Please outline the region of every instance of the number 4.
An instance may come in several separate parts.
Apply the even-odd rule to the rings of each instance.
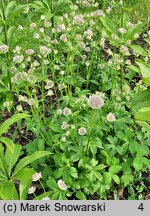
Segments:
[[[144,209],[143,203],[141,203],[138,208],[139,210],[143,211]]]

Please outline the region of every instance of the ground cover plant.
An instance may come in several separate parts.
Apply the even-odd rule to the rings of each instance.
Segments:
[[[0,0],[0,7],[0,200],[21,200],[78,199],[82,200],[87,199],[150,199],[150,99],[150,13],[150,1],[134,0],[113,1],[101,0],[35,0],[31,1],[23,0],[12,1],[8,0]]]

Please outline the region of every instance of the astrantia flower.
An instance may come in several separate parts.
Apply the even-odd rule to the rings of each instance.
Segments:
[[[88,103],[89,106],[93,109],[100,109],[104,104],[104,100],[98,95],[91,95],[93,96],[89,96]]]
[[[110,112],[107,116],[107,120],[110,122],[116,121],[116,118],[114,114]]]
[[[67,129],[69,125],[68,124],[68,123],[64,121],[61,126],[61,129],[65,130],[66,129]]]
[[[82,136],[86,134],[87,130],[83,127],[82,127],[78,129],[78,134]]]
[[[61,115],[62,114],[62,110],[60,109],[57,110],[57,115]]]
[[[53,88],[54,84],[54,82],[50,80],[49,80],[46,85],[45,88],[45,89],[49,89]]]
[[[126,29],[124,28],[119,28],[118,31],[123,34],[126,33]]]
[[[0,45],[0,52],[5,53],[7,53],[9,49],[9,47],[7,45],[3,44],[4,45]]]
[[[17,63],[21,63],[22,62],[24,58],[23,55],[18,55],[14,57],[13,60],[13,61]]]
[[[69,108],[65,107],[63,110],[63,114],[66,116],[68,116],[72,114],[72,112]]]
[[[39,173],[36,173],[32,175],[32,181],[34,182],[38,181],[42,176],[40,171]]]
[[[63,180],[58,180],[57,184],[60,189],[63,190],[67,190],[67,187]]]
[[[28,49],[24,52],[26,52],[26,54],[31,55],[35,52],[34,51],[33,49]]]
[[[40,51],[42,55],[46,56],[51,53],[51,49],[46,47],[47,46],[40,46]]]
[[[31,186],[28,190],[28,194],[31,194],[35,192],[36,188],[36,186]]]

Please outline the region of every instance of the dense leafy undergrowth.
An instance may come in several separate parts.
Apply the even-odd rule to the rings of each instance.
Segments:
[[[150,33],[148,12],[150,8],[148,1],[142,1],[146,17],[134,17],[142,10],[138,1],[79,0],[75,1],[65,0],[5,1],[1,0],[0,7],[0,128],[0,200],[29,199],[142,199],[150,199],[149,186],[150,174],[149,170],[150,120]]]

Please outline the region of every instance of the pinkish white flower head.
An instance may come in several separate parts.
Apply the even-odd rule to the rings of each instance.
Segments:
[[[18,55],[14,57],[13,60],[15,63],[21,63],[22,62],[24,58],[23,55]]]
[[[36,67],[40,66],[40,64],[36,59],[33,63],[33,66]]]
[[[31,194],[35,192],[36,188],[36,186],[31,186],[28,190],[28,194]]]
[[[44,33],[44,28],[39,28],[39,32]]]
[[[92,6],[91,5],[89,1],[85,0],[82,1],[83,6],[88,7]]]
[[[129,29],[129,27],[133,27],[134,25],[134,24],[130,22],[126,22],[126,25]]]
[[[100,109],[103,105],[104,107],[104,100],[99,96],[95,94],[96,95],[89,96],[88,103],[89,106],[93,109]]]
[[[28,7],[30,6],[25,6],[24,9],[23,13],[28,13],[30,8]]]
[[[51,80],[49,80],[46,85],[45,88],[46,89],[50,89],[54,87],[54,82]]]
[[[63,180],[58,180],[57,184],[60,189],[63,190],[67,190],[67,187]]]
[[[42,55],[45,56],[49,55],[51,53],[51,49],[45,46],[40,46],[40,48],[39,48]]]
[[[65,31],[66,29],[65,25],[64,24],[60,24],[59,26],[58,24],[57,31],[58,32]]]
[[[88,36],[91,36],[92,38],[93,34],[93,31],[90,29],[87,30],[83,33]]]
[[[3,44],[1,45],[0,46],[0,52],[3,53],[7,53],[9,49],[9,47],[7,45]]]
[[[28,104],[31,106],[35,104],[35,100],[32,98],[28,100]]]
[[[120,50],[123,54],[128,55],[129,54],[129,50],[128,49],[125,45],[121,45]]]
[[[57,115],[62,115],[63,111],[60,109],[57,110]]]
[[[86,134],[87,132],[87,130],[83,127],[82,127],[78,129],[78,134],[82,136]]]
[[[32,55],[34,52],[34,50],[32,49],[28,49],[25,51],[27,55]]]
[[[31,23],[30,28],[32,30],[36,28],[36,23]]]
[[[10,105],[10,103],[6,101],[3,103],[4,108],[5,107],[9,107]]]
[[[62,143],[63,142],[66,142],[66,137],[65,136],[61,138]]]
[[[39,173],[36,173],[32,175],[32,181],[34,182],[38,181],[42,176],[40,171]]]
[[[112,39],[117,41],[119,39],[117,35],[113,34],[111,35]]]
[[[118,31],[122,34],[126,33],[126,29],[124,28],[119,28]]]
[[[45,20],[44,23],[44,27],[47,28],[51,27],[52,26],[51,22]]]
[[[53,96],[54,95],[54,91],[52,90],[48,90],[47,95],[48,96]]]
[[[75,38],[77,39],[75,40],[82,41],[83,39],[82,35],[78,34],[77,34]]]
[[[86,44],[83,42],[79,42],[79,46],[81,49],[85,49],[86,48]]]
[[[27,78],[27,81],[32,84],[36,83],[37,79],[35,78],[36,77],[31,74],[29,74]]]
[[[43,20],[45,20],[45,16],[43,15],[41,15],[40,19]]]
[[[75,125],[73,123],[71,126],[72,131],[74,128],[75,130]]]
[[[137,33],[134,34],[134,39],[138,39],[139,38],[139,34]]]
[[[107,119],[110,123],[111,122],[116,121],[116,118],[114,114],[110,112],[109,114],[108,112]]]
[[[70,131],[66,131],[66,136],[69,136],[70,135]]]
[[[64,121],[61,126],[61,129],[64,130],[68,128],[69,127],[68,123]]]
[[[35,33],[33,37],[33,38],[38,39],[40,38],[40,35],[37,33]]]
[[[62,84],[58,84],[58,89],[61,91],[66,88],[66,86],[63,82]]]
[[[96,16],[104,16],[104,12],[101,10],[97,10],[95,13]]]
[[[18,30],[23,30],[23,26],[21,25],[19,25],[18,28]]]
[[[72,113],[71,109],[70,109],[66,107],[63,109],[63,114],[66,116],[68,116],[72,114]]]
[[[65,35],[67,34],[63,34],[60,36],[60,40],[64,42],[67,42],[68,40],[67,36]]]
[[[20,54],[21,48],[20,46],[16,46],[14,50],[12,51],[15,53]]]
[[[16,109],[18,112],[22,112],[23,110],[22,106],[20,105],[19,104],[16,108]]]
[[[86,53],[87,51],[87,53],[91,51],[90,47],[86,47],[84,50]]]
[[[75,16],[74,20],[76,24],[83,24],[84,22],[84,16],[81,14],[77,16]]]

